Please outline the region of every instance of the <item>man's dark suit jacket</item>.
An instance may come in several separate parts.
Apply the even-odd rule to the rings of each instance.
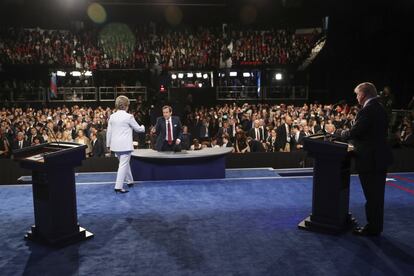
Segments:
[[[264,152],[265,150],[262,143],[256,140],[251,140],[249,143],[251,153],[252,152]]]
[[[103,143],[101,139],[97,139],[94,143],[91,141],[92,148],[91,155],[93,157],[103,157],[105,154],[105,148]]]
[[[277,136],[276,137],[276,143],[278,148],[283,149],[285,148],[285,143],[286,145],[288,134],[290,137],[290,133],[286,133],[286,125],[285,123],[281,125],[276,129]],[[290,125],[289,127],[289,131],[291,129]]]
[[[256,137],[256,130],[257,129],[253,128],[248,131],[248,136],[252,137],[253,139],[262,141],[263,142],[265,141],[267,137],[266,136],[266,132],[264,128],[259,128],[259,135],[263,136],[261,137]],[[260,139],[261,138],[263,139]]]
[[[388,120],[386,111],[377,99],[373,99],[366,104],[366,106],[359,111],[356,117],[355,123],[350,131],[350,138],[353,142],[355,149],[355,162],[356,168],[359,173],[364,172],[376,172],[385,171],[392,161],[392,154],[390,146],[387,142]]]
[[[223,127],[219,128],[217,135],[218,139],[219,137],[220,139],[225,132]],[[233,133],[233,129],[232,127],[228,127],[227,130],[227,134],[228,134],[230,138],[234,136]]]
[[[158,117],[157,120],[155,128],[157,137],[156,143],[155,147],[157,151],[161,151],[162,149],[163,144],[166,139],[167,134],[166,127],[166,122],[164,117]],[[182,140],[182,125],[180,120],[179,117],[175,116],[171,116],[172,126],[173,131],[172,136],[173,134],[173,144],[175,144],[177,138],[181,140]]]
[[[304,132],[300,132],[299,135],[298,141],[296,141],[295,136],[294,134],[291,138],[291,151],[293,151],[302,150],[297,148],[297,145],[303,145],[303,138],[306,137]]]
[[[12,150],[16,150],[19,149],[19,142],[18,140],[14,140],[12,144]],[[28,141],[24,140],[23,141],[23,148],[31,146],[30,145],[30,143]]]

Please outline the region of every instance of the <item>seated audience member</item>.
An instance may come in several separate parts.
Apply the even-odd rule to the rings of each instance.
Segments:
[[[12,150],[15,150],[24,148],[30,146],[28,142],[24,139],[24,133],[22,132],[18,132],[16,138],[15,142],[14,140],[12,146]]]
[[[247,136],[247,142],[249,146],[250,150],[250,152],[264,152],[265,150],[265,149],[260,141],[256,140],[249,136],[248,138]]]
[[[275,129],[273,129],[270,131],[270,135],[267,138],[266,142],[267,146],[267,151],[270,152],[278,152],[280,150],[278,146],[277,139],[277,134]]]
[[[61,131],[57,131],[56,134],[56,140],[59,142],[64,142],[62,141],[63,137],[63,133]]]
[[[248,143],[247,138],[243,130],[238,130],[240,131],[236,132],[235,139],[235,152],[238,153],[243,153],[250,152],[250,147]]]
[[[212,138],[210,142],[210,147],[213,148],[219,148],[220,146],[218,145],[217,138]]]
[[[190,148],[192,139],[191,140],[191,135],[188,131],[188,127],[187,126],[183,126],[182,137],[181,143],[182,149],[187,150],[191,149]]]
[[[230,142],[229,134],[223,134],[222,137],[222,145],[220,146],[225,147],[233,147],[233,145],[231,141]]]
[[[89,154],[91,151],[91,147],[89,138],[88,138],[84,135],[84,131],[81,129],[79,129],[77,133],[78,135],[75,139],[75,143],[82,144],[87,146],[85,150],[86,152],[86,156],[89,156]]]
[[[200,141],[197,139],[193,139],[193,142],[190,148],[190,150],[201,150],[202,148],[202,144],[198,142]]]
[[[62,140],[60,141],[65,142],[74,142],[74,140],[72,138],[72,132],[69,130],[65,130],[64,132],[63,130],[62,136]]]
[[[39,144],[44,143],[43,137],[39,135],[37,130],[36,127],[32,127],[30,130],[30,134],[28,136],[27,140],[29,141],[30,145],[34,145],[35,143],[34,141],[36,137],[39,138]]]
[[[411,126],[409,126],[405,128],[405,132],[404,136],[401,139],[401,145],[405,147],[414,147],[414,140],[413,127]]]
[[[32,146],[36,146],[41,144],[42,143],[41,141],[41,137],[39,136],[35,136],[33,140]]]
[[[0,159],[3,159],[8,157],[10,152],[9,145],[7,140],[3,133],[3,131],[4,130],[0,129]]]

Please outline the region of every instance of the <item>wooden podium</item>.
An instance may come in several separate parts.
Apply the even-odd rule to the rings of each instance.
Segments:
[[[304,138],[304,148],[314,160],[313,181],[312,208],[312,214],[299,223],[298,227],[302,229],[319,232],[336,234],[348,230],[355,224],[355,220],[349,212],[349,195],[350,173],[350,158],[352,147],[346,143],[330,141],[323,135],[315,135]]]
[[[19,162],[21,167],[32,170],[32,185],[35,223],[24,237],[27,239],[54,246],[63,246],[85,240],[93,237],[93,234],[80,227],[77,220],[77,212],[75,178],[74,167],[80,166],[85,158],[85,150],[86,146],[74,143],[61,142],[57,143],[47,143],[36,146],[21,149],[14,152],[14,159]]]

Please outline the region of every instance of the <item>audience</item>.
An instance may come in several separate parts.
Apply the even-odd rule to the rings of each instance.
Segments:
[[[319,33],[301,34],[295,34],[294,30],[280,29],[282,30],[268,29],[263,30],[232,27],[225,34],[220,28],[206,27],[173,29],[169,27],[158,26],[150,31],[147,25],[132,28],[133,35],[127,35],[123,28],[119,29],[119,25],[114,25],[110,32],[106,27],[102,30],[90,29],[80,31],[29,29],[5,28],[0,29],[0,64],[41,64],[64,67],[71,66],[75,68],[88,70],[114,68],[149,68],[156,71],[164,69],[221,68],[233,65],[257,65],[296,64],[304,60],[319,37]]]
[[[301,150],[303,145],[303,138],[316,133],[328,134],[331,138],[340,139],[341,133],[351,128],[359,107],[344,104],[340,107],[332,105],[324,105],[316,103],[299,106],[280,104],[248,104],[238,105],[234,103],[206,107],[186,108],[185,116],[181,116],[183,123],[183,150],[199,150],[205,147],[233,147],[235,153],[262,152],[285,152]],[[100,106],[96,108],[75,106],[69,108],[65,106],[53,108],[0,108],[0,158],[5,158],[10,156],[13,150],[19,149],[29,146],[57,140],[63,142],[74,142],[87,145],[86,154],[90,157],[100,157],[110,155],[105,146],[105,133],[108,119],[114,110]],[[391,127],[393,131],[390,140],[394,147],[413,147],[413,114],[408,112]],[[145,136],[133,138],[138,142],[138,148],[153,148],[154,134],[150,130]],[[152,128],[150,114],[140,106],[140,111],[135,113],[137,118],[151,130]]]

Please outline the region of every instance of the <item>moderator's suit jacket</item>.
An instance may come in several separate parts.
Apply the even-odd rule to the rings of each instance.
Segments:
[[[392,154],[390,146],[387,142],[388,120],[386,111],[377,99],[373,99],[366,104],[366,106],[359,111],[356,117],[355,123],[350,131],[350,139],[353,140],[355,149],[355,162],[356,168],[359,173],[364,172],[376,172],[385,171],[392,161]]]
[[[157,120],[155,128],[157,137],[156,143],[155,147],[157,151],[161,151],[162,149],[163,144],[166,139],[167,134],[166,125],[166,121],[164,117],[158,117]],[[173,144],[175,144],[177,138],[181,140],[182,140],[182,125],[180,120],[179,117],[175,116],[171,116],[172,123],[173,129],[172,136],[173,134]]]
[[[119,110],[112,114],[109,119],[106,137],[106,143],[110,150],[115,152],[132,151],[134,150],[133,145],[133,130],[137,132],[145,132],[145,126],[140,126],[136,121],[132,114],[130,114],[123,110]]]

